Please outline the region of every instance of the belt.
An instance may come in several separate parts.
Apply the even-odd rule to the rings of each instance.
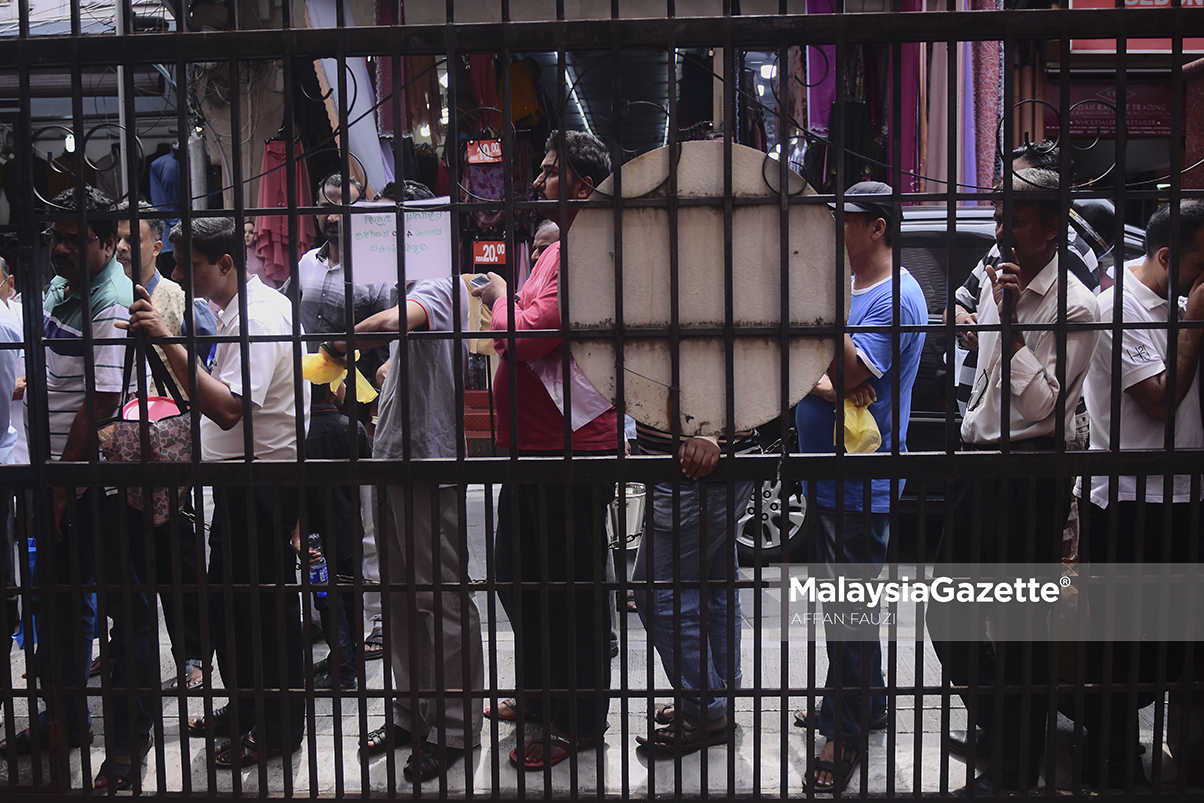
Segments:
[[[1010,441],[1009,445],[1010,451],[1055,451],[1057,447],[1056,437],[1051,436],[1043,436],[1034,438]],[[1001,443],[978,444],[970,443],[963,443],[963,449],[967,451],[1001,451]]]

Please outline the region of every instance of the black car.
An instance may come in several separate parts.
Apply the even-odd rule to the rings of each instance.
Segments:
[[[955,214],[956,223],[951,252],[945,207],[905,207],[899,240],[900,260],[921,286],[927,300],[930,323],[913,391],[907,444],[909,452],[940,451],[956,447],[961,416],[954,401],[947,405],[947,355],[943,315],[950,283],[957,289],[995,241],[992,205],[957,207]],[[780,482],[766,482],[759,488],[762,501],[759,518],[754,496],[738,516],[738,549],[742,566],[755,564],[755,542],[761,541],[762,563],[806,559],[802,535],[808,502],[797,487],[785,495]],[[916,558],[921,551],[934,555],[943,522],[944,480],[934,477],[922,483],[905,483],[900,502],[899,557]],[[1137,227],[1125,226],[1124,261],[1135,258],[1144,252],[1144,232]],[[1101,273],[1113,268],[1115,250],[1100,260]],[[921,506],[924,514],[922,534],[917,527]],[[781,432],[776,424],[768,428]],[[788,419],[793,424],[793,410]]]

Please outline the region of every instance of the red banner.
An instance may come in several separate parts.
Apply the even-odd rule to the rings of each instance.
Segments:
[[[1153,39],[1133,38],[1126,41],[1126,53],[1138,54],[1160,53],[1167,54],[1172,53],[1172,39]],[[1071,39],[1071,52],[1116,53],[1116,41],[1111,39]],[[1148,8],[1171,8],[1171,0],[1125,0],[1125,9],[1138,10]],[[1115,0],[1070,0],[1071,9],[1111,9],[1115,7]],[[1197,53],[1204,52],[1204,38],[1183,38],[1183,53]],[[1181,5],[1185,7],[1197,7],[1204,8],[1204,0],[1182,0]]]

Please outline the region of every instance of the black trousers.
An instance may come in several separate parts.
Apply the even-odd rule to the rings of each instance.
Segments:
[[[296,555],[291,545],[291,532],[297,521],[297,495],[294,489],[219,487],[214,489],[215,510],[210,535],[211,550],[208,577],[211,629],[218,665],[231,697],[231,714],[237,718],[239,733],[254,731],[261,747],[296,749],[301,743],[305,727],[303,649],[299,592],[280,590],[295,577]],[[255,692],[263,691],[263,721],[257,724]]]
[[[978,642],[932,642],[950,683],[980,688],[960,696],[1001,756],[1001,764],[992,770],[992,778],[1004,789],[1028,789],[1037,783],[1046,740],[1050,650],[1048,639],[1029,642],[990,642],[984,620]],[[940,562],[995,564],[1000,563],[1048,563],[1060,561],[1063,529],[1068,515],[1071,489],[1070,479],[1042,477],[982,480],[976,497],[974,480],[955,478],[950,481],[946,521],[936,560]],[[940,620],[948,614],[947,605],[931,604],[927,613],[930,629],[938,630]],[[1016,689],[1006,692],[999,701],[993,687],[997,679]],[[971,672],[972,661],[977,660],[976,673]]]
[[[185,660],[205,661],[209,654],[202,646],[199,598],[195,591],[182,591],[177,595],[174,588],[175,571],[178,566],[180,585],[197,588],[199,581],[197,546],[198,538],[193,522],[182,514],[174,524],[170,519],[155,528],[155,577],[162,613],[178,665]],[[134,515],[141,516],[141,512],[131,509]]]
[[[500,582],[559,584],[542,589],[524,588],[508,600],[519,649],[520,704],[540,723],[544,717],[542,689],[555,689],[551,696],[550,722],[568,734],[575,725],[578,737],[596,736],[605,730],[611,677],[609,594],[594,584],[604,582],[607,546],[604,525],[605,508],[613,498],[613,485],[551,483],[543,486],[531,484],[503,485],[499,498],[497,538],[495,548],[496,570]],[[543,650],[546,638],[550,649]]]
[[[1087,645],[1087,681],[1102,684],[1106,669],[1110,668],[1112,684],[1106,692],[1090,696],[1085,702],[1085,727],[1090,735],[1090,753],[1086,758],[1089,765],[1101,760],[1113,762],[1111,782],[1123,782],[1119,774],[1136,757],[1135,748],[1138,742],[1138,711],[1156,700],[1154,691],[1128,693],[1129,682],[1154,683],[1158,681],[1158,658],[1161,648],[1166,650],[1165,683],[1172,683],[1183,673],[1186,645],[1182,642],[1122,642],[1102,640],[1108,624],[1102,617],[1091,619],[1098,638]],[[1109,511],[1090,503],[1086,527],[1081,531],[1080,555],[1090,563],[1187,563],[1190,559],[1192,504],[1143,504],[1131,501],[1116,503],[1117,527],[1114,535],[1109,532]],[[1103,605],[1098,593],[1088,597],[1088,604],[1102,611]],[[1169,515],[1170,542],[1164,541],[1164,520]],[[1151,598],[1145,603],[1148,609],[1154,610],[1158,600]],[[1135,655],[1137,660],[1135,673],[1130,663]],[[1108,721],[1104,720],[1105,703],[1109,710]]]

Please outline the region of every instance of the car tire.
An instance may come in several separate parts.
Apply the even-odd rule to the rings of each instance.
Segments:
[[[806,498],[799,492],[792,493],[783,498],[781,481],[765,481],[743,507],[737,518],[737,549],[740,566],[753,567],[757,565],[758,545],[761,565],[789,561],[802,544],[802,533],[807,511]],[[759,494],[760,500],[760,515],[758,519],[757,500]]]

